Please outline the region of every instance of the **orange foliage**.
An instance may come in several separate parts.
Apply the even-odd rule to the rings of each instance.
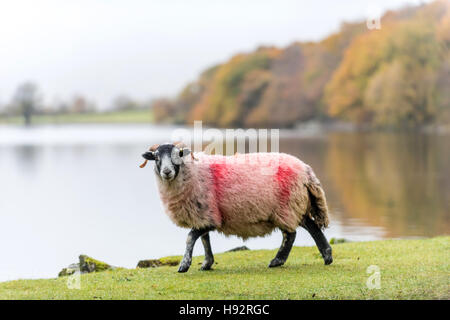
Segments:
[[[167,110],[166,114],[172,121],[191,123],[195,120],[203,120],[206,124],[223,127],[249,126],[254,127],[289,127],[303,121],[327,118],[374,126],[414,126],[432,123],[446,113],[450,119],[448,88],[450,52],[450,1],[438,0],[431,3],[388,12],[381,18],[381,30],[368,30],[364,22],[342,24],[340,31],[319,42],[295,43],[283,49],[263,47],[253,52],[236,55],[226,62],[207,70],[195,81],[189,84],[178,96],[173,105],[166,104]],[[159,111],[163,118],[164,112]]]

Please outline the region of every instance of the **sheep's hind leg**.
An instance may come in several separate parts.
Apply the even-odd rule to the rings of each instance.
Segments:
[[[205,259],[201,267],[201,270],[210,270],[214,262],[214,258],[211,247],[209,233],[204,233],[201,237],[205,252]]]
[[[211,228],[205,228],[203,229],[193,229],[189,232],[188,237],[186,243],[186,250],[183,258],[181,262],[179,267],[178,272],[187,272],[192,262],[192,254],[195,243],[198,238],[213,229]]]
[[[296,236],[296,232],[289,232],[282,230],[283,235],[283,239],[282,244],[280,248],[277,253],[276,257],[270,262],[269,266],[270,268],[275,267],[277,267],[283,265],[286,261],[292,248]]]
[[[329,265],[333,262],[331,246],[329,244],[323,233],[313,220],[309,217],[306,217],[301,225],[304,228],[308,231],[313,238],[324,260],[325,265]]]

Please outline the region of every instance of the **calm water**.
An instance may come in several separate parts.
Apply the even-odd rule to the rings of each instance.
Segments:
[[[142,126],[50,126],[27,129],[14,127],[0,127],[0,281],[21,278],[55,277],[60,269],[75,261],[80,253],[85,253],[118,266],[135,267],[138,260],[183,253],[187,230],[174,226],[163,213],[151,167],[140,169],[141,153],[150,145],[169,140],[174,128]],[[326,230],[327,237],[342,237],[353,240],[365,240],[385,238],[433,236],[450,233],[450,136],[414,134],[376,134],[346,133],[312,134],[281,132],[280,150],[295,155],[312,166],[324,186],[331,211],[331,227]],[[212,244],[214,252],[221,252],[243,244],[241,239],[212,234]],[[250,248],[278,248],[282,235],[277,231],[271,237],[251,239],[244,244]],[[295,245],[309,245],[313,243],[306,231],[299,229]],[[195,249],[195,254],[203,254],[200,242]]]

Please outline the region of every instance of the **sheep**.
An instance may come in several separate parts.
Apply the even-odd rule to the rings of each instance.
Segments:
[[[200,270],[210,270],[214,261],[210,243],[209,232],[215,230],[227,236],[234,235],[245,239],[269,234],[276,229],[280,229],[283,235],[283,241],[274,259],[270,262],[269,267],[277,267],[285,264],[295,240],[297,227],[301,226],[307,230],[314,240],[324,260],[325,266],[332,263],[332,249],[321,230],[329,225],[328,210],[324,192],[311,167],[295,157],[284,153],[259,153],[237,154],[233,156],[207,155],[202,152],[193,154],[190,149],[181,144],[166,143],[159,145],[155,145],[142,155],[145,160],[141,168],[150,160],[155,161],[154,171],[156,175],[159,192],[167,215],[177,226],[191,229],[188,235],[185,253],[177,272],[187,272],[191,264],[193,248],[197,239],[201,238],[206,256]]]

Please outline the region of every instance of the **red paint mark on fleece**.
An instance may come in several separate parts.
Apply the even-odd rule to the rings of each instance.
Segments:
[[[279,192],[280,204],[283,206],[287,205],[288,202],[290,197],[291,192],[291,188],[294,180],[296,178],[296,174],[294,170],[288,166],[284,166],[280,165],[275,176],[276,179],[279,187]]]
[[[220,203],[222,203],[223,195],[223,182],[225,177],[227,173],[227,165],[224,163],[214,163],[210,164],[210,169],[212,174],[213,180],[213,187],[216,199],[217,209],[216,215],[217,214],[218,215],[217,219],[218,221],[222,221],[223,215],[220,209]]]

